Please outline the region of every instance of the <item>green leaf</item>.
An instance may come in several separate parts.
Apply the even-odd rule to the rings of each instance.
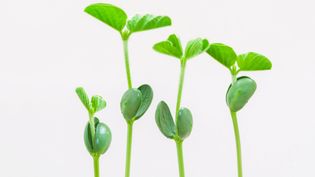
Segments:
[[[87,94],[84,89],[83,87],[77,87],[79,88],[75,88],[77,89],[75,90],[78,96],[85,107],[90,113],[91,109],[91,104]]]
[[[94,95],[96,96],[92,96],[91,101],[94,113],[99,111],[105,108],[106,106],[106,101],[100,96]]]
[[[160,53],[172,56],[180,59],[181,58],[183,54],[182,50],[182,46],[180,40],[175,34],[171,34],[168,38],[167,40],[156,43],[153,47],[153,49]]]
[[[177,129],[179,137],[183,140],[189,136],[191,134],[193,122],[192,115],[189,109],[185,108],[181,108],[178,113],[178,117],[176,125],[177,125]]]
[[[187,43],[185,51],[185,59],[187,60],[196,56],[202,53],[208,49],[209,45],[208,40],[200,38],[199,38],[192,40]]]
[[[88,122],[85,128],[84,135],[84,142],[88,151],[89,151],[92,156],[94,154],[99,155],[103,154],[106,152],[110,145],[112,137],[110,129],[106,124],[99,122],[99,121],[95,116],[95,137],[94,141],[92,139],[90,127],[90,125]],[[95,142],[95,144],[91,144],[93,143],[91,142]]]
[[[237,81],[232,85],[230,85],[226,95],[226,101],[231,111],[236,112],[242,109],[246,104],[250,98],[251,98],[255,91],[257,86],[255,81],[248,77],[241,77],[237,79]]]
[[[124,27],[125,27],[127,19],[127,16],[125,12],[121,9],[115,6],[110,4],[100,3],[95,3],[97,4],[92,4],[87,7],[86,7],[84,11],[94,17],[108,25],[117,30],[120,32],[121,32]]]
[[[162,134],[168,138],[172,139],[175,137],[176,133],[176,129],[175,124],[173,119],[169,108],[167,104],[163,101],[161,101],[158,105],[155,113],[155,117],[156,123]]]
[[[252,52],[250,52],[248,53],[239,55],[237,59],[237,62],[239,67],[241,71],[250,71],[265,70],[269,70],[272,68],[272,64],[270,60],[266,57],[260,54]]]
[[[210,45],[208,51],[207,49],[207,53],[213,57],[216,60],[228,68],[230,68],[236,62],[237,56],[233,49],[233,48],[230,47],[224,44],[219,43],[215,43]]]
[[[129,29],[131,33],[154,29],[163,27],[172,25],[171,24],[171,20],[169,17],[165,16],[156,16],[148,14],[144,15],[136,15],[129,20],[128,20],[127,24],[127,28]]]
[[[138,89],[130,88],[132,89],[128,89],[124,94],[121,100],[120,105],[121,111],[124,117],[127,121],[133,121],[139,108],[141,104],[141,100],[142,94]]]
[[[141,96],[142,94],[141,100],[141,104],[135,116],[136,118],[137,119],[138,119],[146,112],[150,105],[152,101],[153,97],[153,93],[152,89],[148,84],[147,86],[146,84],[141,86],[137,89],[142,93]]]

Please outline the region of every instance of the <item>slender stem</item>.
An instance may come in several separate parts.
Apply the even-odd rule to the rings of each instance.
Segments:
[[[92,140],[92,147],[95,148],[93,147],[95,144],[95,125],[94,118],[94,114],[90,113],[89,114],[89,122],[91,134]]]
[[[177,153],[178,158],[179,174],[180,177],[185,177],[184,161],[183,154],[182,141],[176,141]]]
[[[233,123],[235,137],[237,153],[237,157],[238,171],[238,177],[242,177],[243,176],[242,173],[242,163],[241,150],[241,146],[239,130],[238,125],[237,119],[237,115],[236,112],[230,111]]]
[[[175,120],[176,118],[175,124],[177,124],[179,108],[180,108],[181,102],[182,91],[184,82],[184,78],[185,74],[186,63],[185,59],[182,59],[180,73],[179,83],[178,90],[177,100],[176,107],[176,115]],[[178,164],[179,172],[179,176],[181,177],[185,177],[184,163],[183,154],[182,144],[182,140],[178,139],[179,140],[175,139],[177,150]]]
[[[129,61],[128,46],[128,40],[123,40],[123,46],[124,52],[125,64],[126,72],[128,84],[128,88],[132,88],[131,72],[130,71]]]
[[[94,166],[94,175],[95,177],[99,177],[99,155],[95,155],[97,156],[93,156]]]
[[[185,62],[183,58],[183,62],[181,62],[180,78],[179,79],[178,93],[177,97],[176,110],[175,114],[176,112],[176,116],[175,118],[177,123],[178,112],[180,107],[181,102],[182,92],[184,81],[185,72],[186,64],[186,60]]]
[[[134,122],[128,122],[127,137],[126,155],[125,174],[125,177],[129,177],[130,175],[130,169],[131,159],[131,155],[132,139],[133,123]]]

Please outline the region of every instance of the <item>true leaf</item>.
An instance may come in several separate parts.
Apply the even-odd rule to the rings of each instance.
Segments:
[[[191,134],[193,122],[192,115],[189,109],[185,108],[181,108],[178,113],[178,117],[176,125],[177,125],[177,129],[179,137],[183,140],[189,136]]]
[[[84,89],[85,88],[79,87],[77,88],[75,89],[77,90],[75,90],[78,96],[85,107],[88,111],[91,111],[91,104],[87,94]]]
[[[171,34],[168,38],[167,40],[156,43],[152,48],[158,52],[175,57],[180,59],[181,58],[183,54],[182,50],[182,46],[180,40],[175,34]]]
[[[99,96],[95,95],[97,96],[92,96],[91,101],[94,112],[97,112],[105,108],[106,106],[106,101],[100,96]]]
[[[144,31],[147,30],[154,29],[171,25],[171,20],[169,17],[165,16],[156,16],[148,14],[144,15],[136,15],[129,20],[128,20],[127,24],[127,28],[129,29],[131,33],[136,32]]]
[[[127,19],[127,16],[125,12],[121,9],[115,6],[110,4],[100,3],[95,3],[97,4],[92,4],[87,7],[86,7],[84,11],[94,17],[108,25],[117,30],[120,32],[121,32],[124,27],[125,27]]]
[[[228,68],[230,68],[236,62],[237,56],[233,49],[230,47],[224,44],[219,43],[215,43],[210,45],[208,50],[207,51],[208,54],[210,55],[216,60]]]
[[[155,113],[155,117],[156,123],[158,127],[162,133],[164,135],[168,138],[172,139],[175,137],[176,133],[176,129],[175,124],[173,119],[169,108],[167,104],[163,101],[161,101],[158,105]]]
[[[124,117],[127,121],[132,121],[136,114],[140,106],[141,102],[142,93],[137,89],[131,88],[133,89],[128,89],[124,94],[121,100],[120,105],[121,111]]]
[[[248,53],[239,55],[237,59],[237,62],[239,67],[241,71],[250,71],[265,70],[269,70],[272,68],[272,64],[270,60],[266,57],[260,54],[252,52],[250,52]]]
[[[192,40],[187,43],[185,51],[185,59],[187,59],[187,60],[200,54],[207,50],[209,45],[208,40],[200,38],[199,38]]]
[[[153,93],[152,89],[148,84],[147,86],[146,84],[141,86],[137,89],[142,93],[141,96],[142,94],[141,100],[141,104],[135,116],[136,118],[137,119],[138,119],[146,112],[150,105],[152,101],[153,97]]]

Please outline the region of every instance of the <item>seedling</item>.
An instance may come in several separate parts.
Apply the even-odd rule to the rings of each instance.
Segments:
[[[82,87],[77,87],[76,92],[81,101],[88,112],[89,118],[89,120],[85,128],[84,135],[84,142],[86,147],[93,159],[94,165],[94,175],[95,177],[99,177],[99,160],[100,156],[106,152],[110,145],[111,141],[111,132],[109,127],[104,123],[100,122],[98,118],[94,116],[96,112],[100,111],[106,107],[106,103],[104,99],[100,96],[94,95],[96,96],[92,96],[91,101],[88,97],[88,96],[85,91]]]
[[[257,53],[251,52],[243,54],[237,55],[232,48],[226,45],[218,43],[210,44],[209,50],[208,48],[207,53],[224,66],[229,69],[232,77],[232,82],[227,91],[226,96],[226,101],[229,108],[232,119],[234,129],[236,145],[237,153],[238,177],[242,177],[242,165],[240,136],[239,131],[237,117],[237,112],[242,109],[252,96],[256,89],[256,82],[252,79],[246,76],[238,77],[236,76],[242,71],[252,71],[269,70],[272,68],[272,64],[269,59],[262,55]]]
[[[206,39],[198,38],[190,41],[187,43],[184,53],[183,51],[181,43],[178,37],[174,33],[168,37],[169,38],[154,45],[154,50],[163,54],[169,55],[179,59],[181,67],[180,74],[176,107],[175,114],[175,123],[169,108],[166,102],[162,101],[158,104],[156,111],[155,116],[156,123],[162,134],[168,138],[174,140],[176,144],[177,150],[179,173],[179,177],[185,177],[184,163],[183,154],[183,150],[182,145],[184,140],[191,134],[193,122],[192,115],[189,109],[184,107],[181,108],[181,101],[184,79],[186,64],[188,60],[199,55],[207,50],[208,46],[208,42]]]
[[[169,26],[171,25],[171,19],[166,16],[157,16],[149,14],[143,15],[135,15],[129,20],[126,13],[120,8],[110,4],[98,3],[87,6],[84,11],[111,27],[119,33],[123,42],[124,55],[125,61],[125,67],[128,85],[128,89],[124,95],[121,101],[121,110],[126,121],[128,126],[127,135],[126,165],[125,168],[125,177],[130,177],[131,146],[132,142],[132,132],[133,122],[141,117],[145,112],[148,108],[152,100],[153,93],[151,87],[148,85],[144,85],[138,88],[133,88],[132,85],[131,73],[129,63],[128,45],[128,41],[131,35],[137,32],[145,31],[159,28]]]

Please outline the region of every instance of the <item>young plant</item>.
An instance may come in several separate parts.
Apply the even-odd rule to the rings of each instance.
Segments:
[[[77,87],[76,92],[81,101],[88,112],[89,118],[89,120],[85,128],[84,135],[84,142],[86,147],[93,159],[94,163],[94,175],[95,177],[99,177],[99,160],[100,156],[106,152],[110,145],[111,141],[111,132],[109,127],[104,123],[100,122],[98,118],[94,116],[96,112],[100,111],[106,107],[106,103],[104,99],[100,96],[94,95],[96,96],[92,96],[91,101],[88,97],[88,96],[85,91],[82,87]]]
[[[85,8],[85,12],[96,18],[111,27],[115,30],[119,32],[123,43],[124,56],[125,60],[125,67],[128,85],[128,89],[124,95],[121,101],[121,110],[128,125],[127,136],[126,162],[125,169],[125,177],[130,177],[131,148],[132,140],[132,132],[133,122],[141,117],[145,112],[148,108],[152,100],[153,93],[151,87],[147,85],[143,85],[138,88],[133,88],[132,85],[131,73],[129,63],[128,45],[128,41],[130,37],[133,33],[140,32],[163,27],[170,26],[171,24],[171,19],[166,16],[157,16],[149,14],[143,15],[135,15],[129,20],[126,13],[120,8],[110,4],[96,3],[97,4],[92,4]]]
[[[210,44],[209,50],[208,48],[207,53],[224,66],[229,69],[232,77],[232,82],[227,91],[226,96],[226,101],[229,108],[232,119],[234,129],[236,144],[237,155],[238,173],[238,177],[242,177],[242,164],[240,136],[239,131],[237,117],[237,112],[242,109],[255,92],[256,88],[256,82],[252,79],[246,76],[238,77],[236,76],[242,71],[252,71],[269,70],[272,68],[272,64],[269,59],[262,55],[257,53],[251,52],[243,54],[237,55],[232,48],[226,45],[218,43]]]
[[[188,137],[191,134],[193,122],[192,115],[189,109],[184,107],[181,108],[181,101],[184,79],[186,64],[188,60],[206,51],[209,45],[207,39],[198,38],[190,41],[187,43],[184,53],[183,51],[181,43],[178,37],[174,33],[168,37],[169,38],[154,45],[154,50],[163,54],[169,55],[179,59],[181,68],[179,82],[175,115],[175,123],[169,108],[166,102],[162,101],[158,104],[155,115],[156,124],[164,136],[175,141],[177,149],[179,172],[179,177],[185,177],[184,163],[183,154],[183,150],[182,146],[184,139]]]

